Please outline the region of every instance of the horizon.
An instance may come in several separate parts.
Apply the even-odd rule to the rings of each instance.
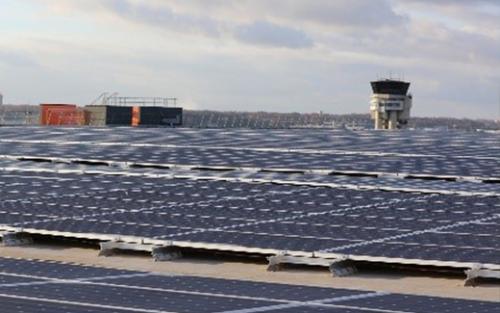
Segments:
[[[500,88],[500,2],[492,0],[466,1],[445,0],[437,2],[427,0],[331,1],[277,0],[236,1],[124,0],[30,0],[24,1],[0,0],[0,22],[2,33],[0,50],[0,90],[6,104],[72,103],[87,104],[104,91],[118,91],[124,95],[179,97],[179,105],[189,110],[235,111],[284,113],[369,114],[370,81],[380,78],[400,78],[411,83],[410,91],[414,96],[413,117],[499,120]]]
[[[334,115],[342,116],[353,115],[364,115],[369,117],[370,113],[363,112],[359,113],[343,113],[317,112],[312,111],[306,112],[299,112],[295,111],[281,112],[260,110],[256,111],[241,111],[227,110],[205,109],[199,109],[182,108],[187,111],[204,112],[202,111],[221,113],[229,113],[248,114],[255,113],[278,114],[290,114],[311,115],[315,114]],[[415,118],[420,119],[453,119],[460,120],[481,121],[497,123],[500,123],[500,119],[490,118],[459,117],[441,116],[430,116],[412,115],[411,119]],[[39,107],[40,104],[16,104],[4,103],[4,106],[28,106]],[[86,105],[75,104],[79,107],[83,108]],[[48,104],[59,104],[57,103],[45,103]]]

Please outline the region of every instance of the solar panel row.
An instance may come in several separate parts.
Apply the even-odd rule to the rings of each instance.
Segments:
[[[353,189],[366,189],[391,190],[436,193],[461,194],[490,195],[500,195],[500,184],[480,184],[476,182],[463,180],[459,181],[433,180],[415,178],[409,179],[402,179],[398,177],[385,176],[379,177],[339,175],[328,175],[309,173],[302,174],[281,172],[234,170],[230,171],[184,169],[180,168],[162,169],[135,167],[121,169],[100,165],[89,165],[73,163],[44,163],[28,161],[19,162],[15,160],[0,159],[0,169],[7,173],[37,172],[44,172],[51,173],[58,172],[120,174],[122,175],[153,176],[171,178],[211,179],[216,180],[230,180],[248,182],[266,182],[283,184],[334,187],[345,187]]]
[[[492,268],[500,268],[500,203],[496,197],[465,196],[409,193],[268,184],[253,184],[237,182],[147,178],[104,175],[98,176],[71,174],[15,174],[1,174],[0,224],[2,229],[91,238],[130,240],[136,242],[167,243],[185,247],[198,247],[231,251],[260,251],[264,253],[277,253],[283,251],[298,255],[348,256],[353,259],[384,258],[388,261],[404,258],[424,262],[458,262],[462,268],[474,263],[481,263]]]
[[[218,149],[209,148],[162,148],[151,146],[121,146],[118,150],[115,146],[87,144],[59,144],[0,142],[0,150],[4,156],[56,158],[68,160],[74,159],[83,160],[95,160],[109,162],[125,162],[135,164],[147,164],[171,166],[211,167],[234,168],[289,170],[297,170],[302,171],[321,170],[327,172],[343,172],[381,174],[380,173],[407,175],[437,176],[450,177],[476,177],[480,179],[498,179],[500,175],[500,159],[475,159],[458,157],[426,156],[388,156],[345,154],[287,152],[267,151],[251,151],[222,148]]]
[[[212,129],[149,129],[119,128],[60,128],[20,127],[2,127],[2,140],[52,140],[58,142],[76,141],[85,142],[108,142],[134,144],[153,144],[211,147],[234,147],[251,148],[332,150],[376,152],[427,155],[464,156],[475,158],[493,157],[497,159],[500,154],[500,148],[497,144],[500,140],[500,134],[483,132],[439,131],[413,130],[393,132],[375,131],[353,131],[341,129],[302,129],[270,130],[232,129],[228,130]]]
[[[494,312],[499,304],[493,302],[465,300],[352,290],[288,285],[160,274],[145,272],[119,270],[43,261],[0,258],[0,300],[3,310],[10,312],[36,313],[41,312],[73,312],[77,313],[104,312],[185,313],[242,313],[265,312],[336,312],[423,313],[432,312],[479,313]]]

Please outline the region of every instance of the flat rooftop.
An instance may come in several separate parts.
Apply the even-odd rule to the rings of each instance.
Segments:
[[[0,247],[0,257],[77,263],[111,269],[223,279],[258,282],[288,284],[296,291],[304,286],[348,289],[364,298],[375,298],[404,312],[417,312],[414,307],[405,311],[405,295],[419,303],[469,307],[473,304],[441,298],[473,300],[483,311],[491,305],[488,301],[500,302],[500,156],[500,134],[475,132],[421,131],[384,132],[337,130],[221,130],[173,129],[0,127],[0,235],[5,246]],[[38,284],[60,284],[55,277],[44,277],[27,273],[6,273],[4,288],[27,286],[44,291]],[[38,299],[32,294],[5,294],[14,305],[26,297],[42,306],[61,302],[59,295],[48,292],[46,299]],[[71,280],[67,282],[74,290],[65,303],[74,306],[78,297],[88,297],[77,288],[89,282]],[[309,306],[305,302],[295,303],[288,298],[277,301],[287,305]],[[343,277],[337,276],[356,267],[359,272]],[[260,312],[242,305],[236,312]],[[476,287],[464,287],[465,282],[473,282],[477,276]],[[141,312],[152,312],[145,302]],[[374,303],[370,301],[364,309],[370,311]],[[23,283],[20,274],[32,280]],[[329,302],[327,308],[340,309]],[[153,296],[137,291],[142,297]],[[205,302],[195,302],[201,309]],[[35,263],[42,268],[48,263]],[[176,290],[187,295],[189,290]],[[149,287],[135,286],[142,291]]]

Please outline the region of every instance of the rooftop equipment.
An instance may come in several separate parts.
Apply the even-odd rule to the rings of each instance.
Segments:
[[[375,122],[375,129],[396,129],[404,127],[407,124],[410,117],[410,110],[412,106],[412,95],[407,93],[411,83],[402,81],[389,79],[370,82],[374,94],[371,97],[370,107],[371,117]]]
[[[84,123],[84,115],[83,111],[78,109],[76,105],[72,104],[40,104],[41,111],[40,114],[40,125],[50,125],[54,126],[58,125],[80,125]]]
[[[182,108],[160,107],[142,106],[144,107],[139,107],[139,120],[138,125],[150,126],[154,125],[167,126],[178,126],[182,125]]]
[[[98,126],[109,125],[155,126],[178,126],[182,125],[182,108],[176,107],[177,103],[177,98],[145,97],[128,97],[120,96],[116,93],[103,93],[90,105],[86,106],[86,121],[88,125]]]
[[[131,124],[132,114],[132,107],[122,106],[96,105],[85,106],[85,113],[86,125],[94,126],[117,125],[115,126],[121,125],[125,126]]]

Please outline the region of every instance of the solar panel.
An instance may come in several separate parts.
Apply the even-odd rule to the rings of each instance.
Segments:
[[[23,168],[33,163],[3,160],[1,164],[14,162],[13,167],[0,170],[0,223],[3,230],[113,241],[118,240],[137,243],[268,254],[286,253],[293,256],[334,259],[345,257],[355,260],[466,267],[479,263],[491,270],[500,270],[500,248],[498,244],[500,211],[498,200],[500,184],[484,184],[480,180],[495,182],[500,171],[498,134],[482,132],[412,131],[388,132],[333,130],[228,130],[97,128],[28,128],[6,127],[1,129],[0,150],[6,159],[40,158],[79,162],[66,165],[41,163],[31,169]],[[172,167],[167,170],[158,165]],[[66,174],[57,171],[71,171]]]
[[[28,161],[4,160],[0,159],[0,167],[3,171],[20,173],[28,171],[32,172],[49,173],[60,172],[117,174],[141,176],[174,177],[198,179],[226,180],[275,183],[279,184],[302,185],[333,187],[344,187],[354,189],[396,190],[410,192],[427,192],[451,194],[482,195],[500,195],[500,184],[481,184],[474,181],[461,180],[455,181],[421,179],[416,177],[409,179],[402,179],[398,177],[384,176],[380,177],[339,175],[328,175],[309,173],[299,173],[239,170],[222,171],[205,169],[201,170],[178,168],[157,168],[131,167],[124,169],[120,169],[103,165],[90,165],[70,163],[54,163],[50,162],[44,163]]]
[[[54,128],[32,127],[2,127],[2,141],[11,140],[50,140],[58,142],[80,142],[85,141],[115,143],[134,143],[160,145],[173,145],[211,147],[235,147],[283,149],[297,149],[359,151],[425,155],[466,156],[478,158],[499,156],[500,151],[498,144],[500,137],[499,133],[476,131],[469,132],[446,130],[403,130],[395,132],[364,130],[355,131],[340,129],[290,129],[282,130],[250,129],[198,129],[110,128]]]
[[[127,271],[53,262],[0,258],[0,299],[3,309],[9,312],[37,313],[42,312],[127,312],[162,313],[167,312],[216,313],[289,312],[392,312],[419,313],[452,311],[457,313],[468,312],[484,313],[495,311],[499,303],[493,302],[431,297],[364,291],[232,280],[132,271]]]
[[[156,244],[171,244],[183,247],[275,254],[285,251],[293,255],[332,257],[346,255],[353,259],[366,260],[381,258],[388,262],[400,262],[401,258],[412,260],[415,264],[435,262],[447,267],[453,262],[463,268],[477,262],[493,268],[500,268],[500,247],[497,239],[500,235],[500,204],[498,197],[408,193],[373,190],[364,190],[255,183],[133,177],[114,175],[45,174],[9,172],[1,175],[0,228],[34,233],[60,235],[103,240],[125,240],[130,242]]]
[[[469,177],[481,179],[499,178],[500,168],[500,159],[494,158],[479,159],[466,157],[418,156],[399,156],[344,153],[300,152],[246,150],[223,148],[203,148],[175,147],[165,148],[154,146],[123,146],[87,144],[78,143],[64,144],[0,142],[0,149],[3,156],[29,157],[68,160],[91,160],[105,162],[118,162],[143,165],[181,166],[198,167],[246,168],[254,170],[264,169],[271,170],[322,171],[327,172],[379,174],[386,173],[404,175],[413,175],[451,177]]]
[[[333,130],[253,130],[237,129],[227,130],[205,129],[201,130],[187,129],[84,128],[3,127],[1,131],[0,148],[4,157],[28,157],[80,161],[119,162],[129,164],[148,165],[225,168],[259,170],[271,170],[318,171],[322,173],[349,173],[379,175],[394,174],[401,176],[415,176],[476,179],[480,180],[497,179],[500,172],[499,145],[500,135],[496,133],[480,132],[434,131],[413,130],[396,132]]]

